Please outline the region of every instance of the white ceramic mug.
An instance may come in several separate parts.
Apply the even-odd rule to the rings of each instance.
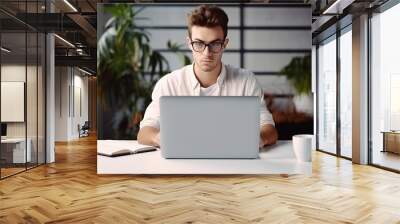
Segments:
[[[311,162],[312,156],[312,147],[313,135],[302,134],[300,135],[294,135],[292,139],[292,143],[294,152],[297,160],[299,162]]]

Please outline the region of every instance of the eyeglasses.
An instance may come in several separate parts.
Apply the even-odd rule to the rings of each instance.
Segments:
[[[219,53],[223,48],[224,41],[215,41],[208,44],[205,43],[201,41],[192,41],[191,44],[194,51],[199,52],[203,52],[207,46],[209,50],[210,51],[214,53]]]

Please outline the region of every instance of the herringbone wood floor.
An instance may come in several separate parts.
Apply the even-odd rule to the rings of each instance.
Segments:
[[[348,161],[317,152],[313,156],[313,177],[305,177],[301,175],[285,176],[281,175],[251,176],[245,175],[229,176],[133,176],[125,175],[101,176],[96,174],[96,140],[92,137],[69,143],[56,144],[56,163],[40,167],[4,180],[0,181],[0,223],[173,223],[374,223],[400,223],[400,175],[372,167],[355,165]]]

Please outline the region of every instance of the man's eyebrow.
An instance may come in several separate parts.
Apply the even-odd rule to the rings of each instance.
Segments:
[[[195,37],[194,41],[200,41],[204,43],[206,43],[206,42],[200,39],[196,38]],[[222,41],[220,42],[224,41],[220,39],[216,39],[209,42],[210,43],[218,41]]]

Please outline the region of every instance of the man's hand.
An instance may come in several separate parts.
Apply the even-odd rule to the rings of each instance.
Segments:
[[[261,126],[260,131],[260,145],[259,143],[260,148],[264,147],[266,145],[271,145],[275,144],[278,138],[278,135],[276,130],[274,126],[269,124]]]
[[[158,132],[155,136],[154,140],[155,146],[160,147],[160,132]]]
[[[138,135],[138,143],[140,144],[156,146],[156,147],[160,147],[160,133],[159,129],[153,127],[147,126],[140,128]]]
[[[264,146],[263,140],[260,135],[259,142],[259,148],[263,148]]]

